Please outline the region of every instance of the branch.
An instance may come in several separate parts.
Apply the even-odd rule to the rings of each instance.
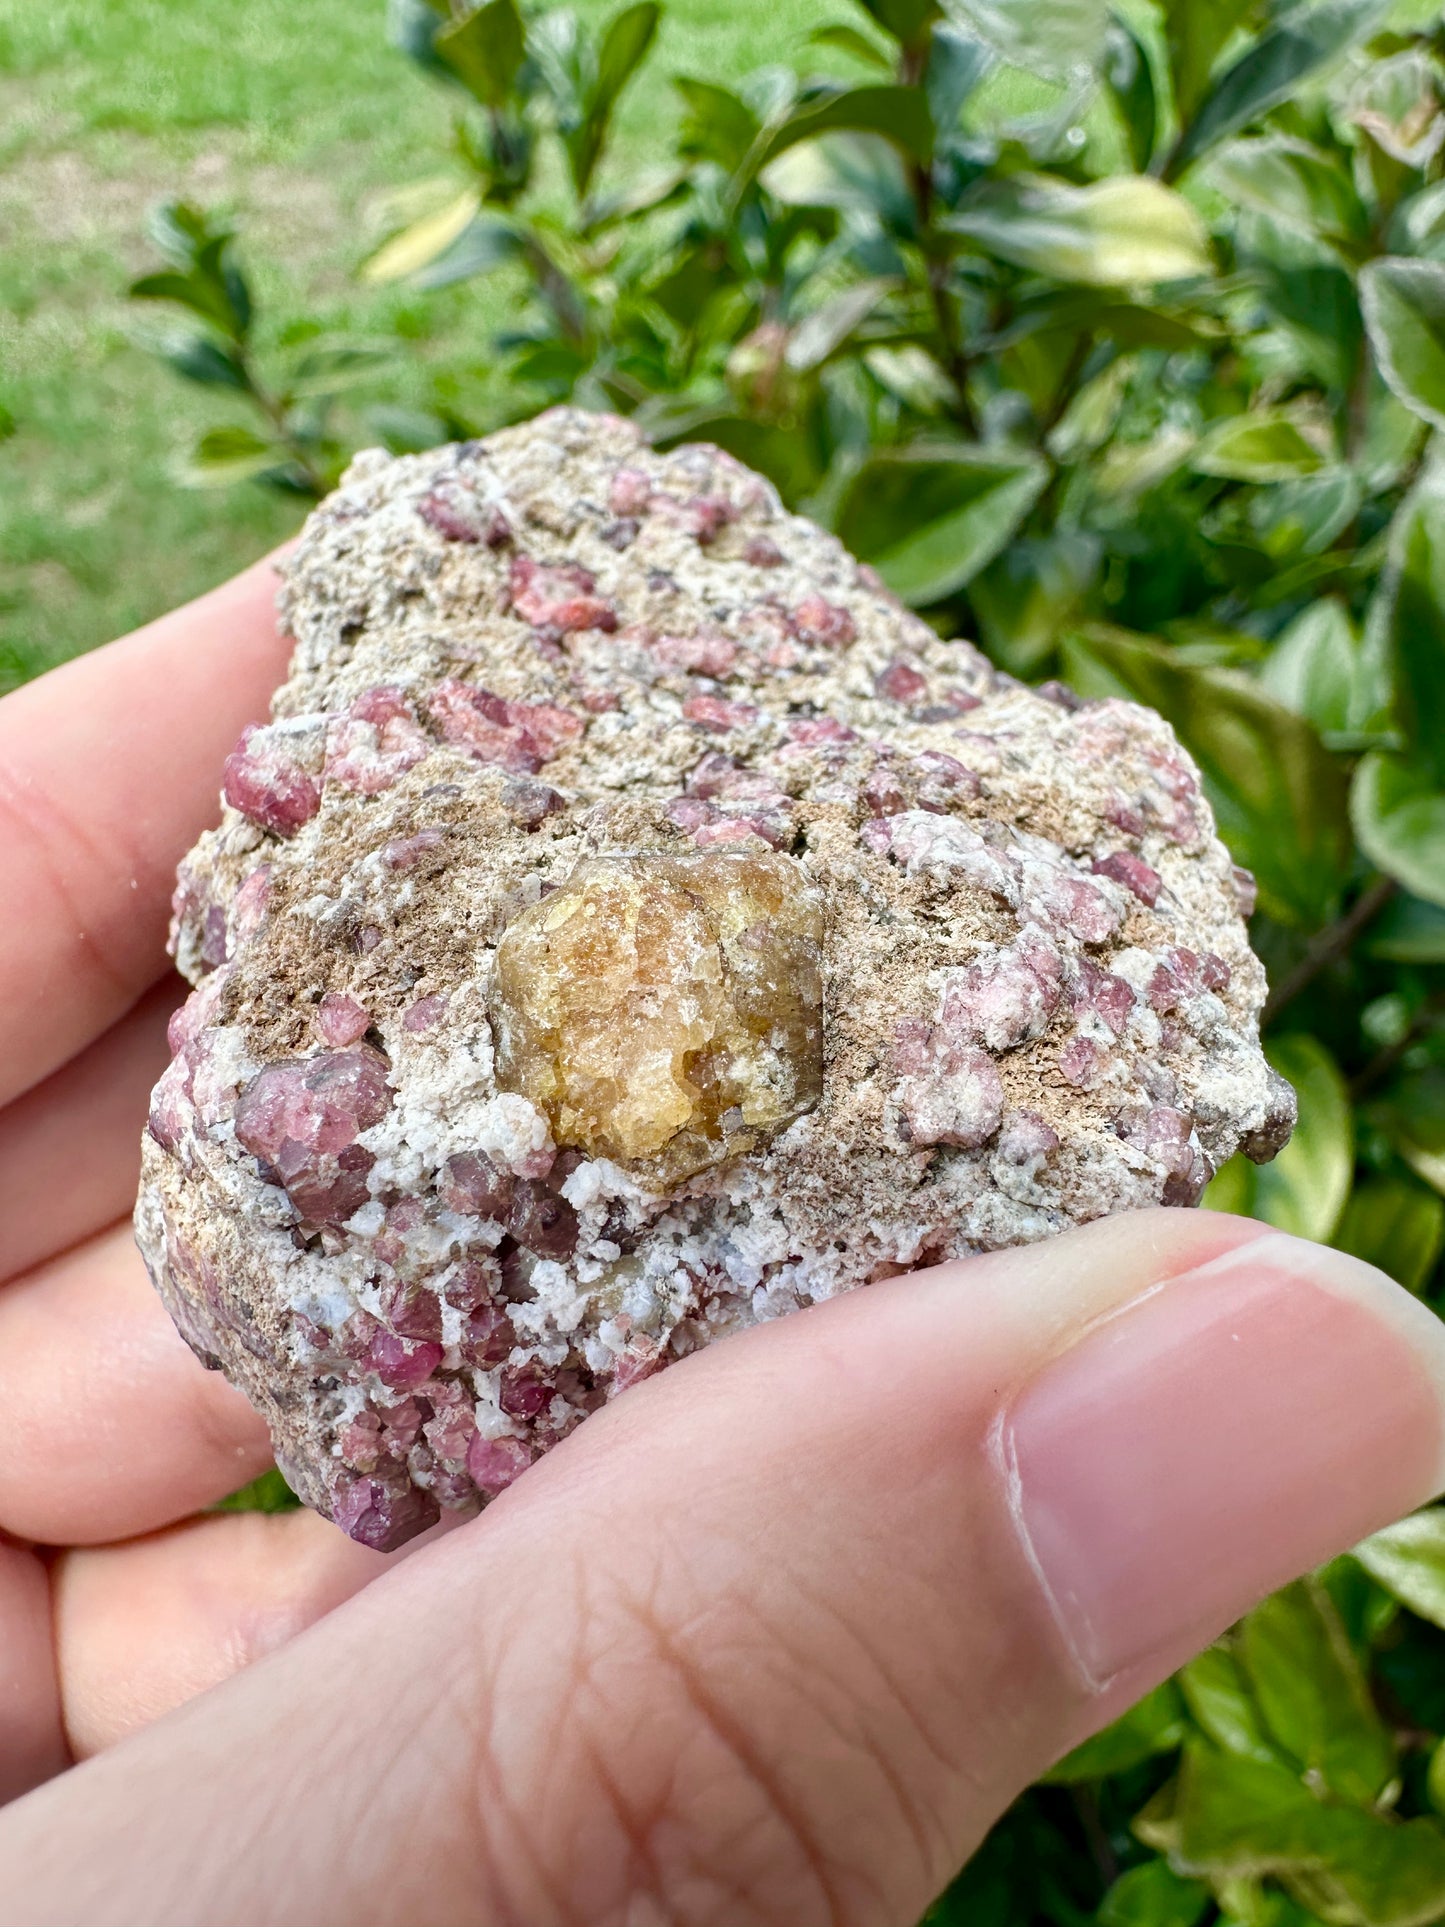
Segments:
[[[1300,961],[1270,993],[1261,1016],[1261,1029],[1269,1024],[1314,981],[1319,974],[1348,951],[1357,937],[1398,891],[1398,885],[1389,877],[1377,876],[1344,915],[1318,933]]]

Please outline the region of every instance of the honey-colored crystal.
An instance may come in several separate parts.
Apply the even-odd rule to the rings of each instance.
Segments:
[[[517,917],[506,929],[497,951],[494,1002],[500,1084],[529,1098],[549,1119],[556,1142],[633,1167],[647,1180],[666,1185],[755,1146],[815,1105],[822,1091],[821,898],[796,861],[783,855],[711,852],[694,855],[613,856],[584,861],[561,886]]]

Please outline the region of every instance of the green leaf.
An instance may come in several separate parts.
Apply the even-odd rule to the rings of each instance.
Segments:
[[[792,147],[827,133],[842,131],[879,135],[916,161],[927,162],[932,154],[934,131],[926,94],[919,88],[880,83],[846,90],[803,104],[754,149],[738,178],[743,184]]]
[[[1388,257],[1369,263],[1360,274],[1360,301],[1366,329],[1381,375],[1397,398],[1432,427],[1445,427],[1445,263]]]
[[[877,452],[860,467],[844,492],[837,515],[837,531],[844,544],[859,557],[874,564],[894,591],[911,604],[931,603],[964,586],[1002,550],[1043,489],[1049,470],[1041,458],[1025,452],[1009,453],[962,444],[943,444]]]
[[[687,76],[675,76],[672,84],[684,100],[686,112],[679,134],[679,148],[682,154],[711,161],[731,173],[741,167],[760,135],[760,123],[754,112],[735,92],[706,80]]]
[[[1175,107],[1181,123],[1188,121],[1205,89],[1215,62],[1236,28],[1256,11],[1255,0],[1179,0],[1164,0],[1164,30],[1172,77]]]
[[[656,425],[642,416],[652,441],[664,449],[684,440],[703,440],[718,446],[747,465],[760,471],[776,484],[785,501],[792,504],[813,492],[822,480],[807,439],[795,431],[742,415],[691,410],[671,412]]]
[[[1311,725],[1282,707],[1237,672],[1187,665],[1159,642],[1095,624],[1065,641],[1066,677],[1086,695],[1125,695],[1162,711],[1200,767],[1221,833],[1239,862],[1256,872],[1263,906],[1280,920],[1313,928],[1328,919],[1344,881],[1351,853],[1343,774]]]
[[[1207,432],[1195,448],[1189,464],[1200,473],[1226,479],[1265,483],[1311,474],[1321,467],[1324,459],[1318,449],[1305,438],[1297,424],[1282,410],[1261,410],[1224,419]]]
[[[1010,672],[1023,678],[1040,674],[1065,630],[1077,621],[1082,601],[1098,574],[1102,546],[1098,538],[1079,530],[1056,530],[1046,537],[1027,537],[1011,542],[969,585],[969,601],[978,620],[981,636],[991,657]]]
[[[1445,1243],[1445,1199],[1407,1178],[1378,1177],[1356,1184],[1334,1236],[1335,1245],[1381,1268],[1412,1292],[1418,1293],[1430,1278]]]
[[[295,361],[288,386],[289,394],[293,400],[334,394],[369,380],[395,361],[395,350],[386,342],[329,342],[311,347]]]
[[[230,350],[203,335],[178,335],[160,339],[151,345],[156,353],[185,378],[202,385],[223,387],[249,393],[250,383],[240,359]]]
[[[1154,150],[1158,130],[1159,114],[1152,69],[1145,46],[1129,24],[1116,13],[1110,17],[1105,50],[1104,73],[1122,119],[1133,166],[1141,174],[1147,170]]]
[[[505,220],[479,216],[468,223],[449,245],[410,275],[410,284],[420,290],[433,290],[484,274],[518,258],[524,252],[526,244],[522,236]]]
[[[1319,1801],[1288,1768],[1219,1753],[1204,1745],[1187,1747],[1174,1799],[1179,1858],[1217,1881],[1220,1876],[1280,1873],[1298,1898],[1331,1921],[1355,1927],[1426,1927],[1445,1910],[1445,1836],[1427,1819],[1399,1823],[1380,1813]]]
[[[915,210],[901,155],[888,143],[876,136],[836,134],[795,146],[767,167],[761,178],[767,191],[786,205],[796,207],[829,207],[860,212],[877,219],[887,232],[907,232],[914,222]]]
[[[1126,1712],[1058,1761],[1044,1778],[1051,1784],[1071,1784],[1125,1771],[1157,1755],[1173,1750],[1182,1742],[1186,1729],[1183,1703],[1174,1681],[1167,1681],[1141,1698]]]
[[[963,26],[972,30],[1004,60],[1045,78],[1068,79],[1096,65],[1104,43],[1108,17],[1105,0],[999,0],[944,0],[945,11]]]
[[[1368,230],[1368,219],[1346,164],[1337,154],[1327,153],[1291,136],[1276,135],[1232,142],[1217,150],[1208,163],[1208,183],[1236,204],[1256,210],[1299,231],[1350,247],[1362,242]]]
[[[1396,1775],[1395,1747],[1370,1698],[1366,1680],[1327,1594],[1316,1581],[1304,1578],[1276,1593],[1246,1617],[1237,1636],[1239,1657],[1264,1720],[1276,1743],[1306,1772],[1339,1797],[1359,1806],[1372,1806]]]
[[[904,45],[910,47],[920,43],[928,25],[938,14],[937,0],[859,0],[867,11],[885,30]]]
[[[1361,941],[1361,950],[1368,956],[1391,962],[1418,964],[1445,963],[1445,909],[1401,892],[1371,922]]]
[[[1098,1927],[1195,1927],[1212,1904],[1209,1888],[1202,1883],[1174,1873],[1166,1860],[1155,1860],[1129,1870],[1113,1883],[1097,1912]]]
[[[810,36],[811,43],[833,47],[849,54],[861,61],[891,73],[893,64],[883,50],[865,35],[851,26],[835,23],[818,28]]]
[[[199,250],[216,239],[230,236],[233,231],[229,224],[186,202],[174,201],[159,205],[151,210],[146,223],[148,236],[160,252],[177,267],[186,270],[194,267]]]
[[[429,213],[391,238],[367,260],[361,271],[361,278],[368,283],[384,283],[413,274],[445,252],[472,222],[479,205],[479,194],[475,188],[468,188],[438,209]]]
[[[1376,664],[1366,653],[1347,610],[1340,600],[1331,596],[1310,604],[1282,631],[1260,671],[1260,685],[1277,700],[1312,723],[1328,741],[1331,736],[1347,736],[1379,725],[1387,694]]]
[[[238,332],[236,315],[224,287],[217,281],[194,274],[184,274],[172,271],[162,271],[141,277],[131,283],[129,291],[132,298],[142,300],[171,301],[183,306],[214,325],[229,338],[236,338]]]
[[[1296,1236],[1327,1243],[1332,1236],[1349,1194],[1354,1162],[1353,1116],[1344,1082],[1331,1054],[1316,1039],[1298,1032],[1269,1040],[1265,1050],[1270,1062],[1295,1088],[1299,1099],[1299,1120],[1290,1141],[1269,1165],[1255,1168],[1252,1214]]]
[[[924,82],[932,120],[938,136],[946,136],[953,131],[963,106],[995,65],[995,57],[989,48],[972,35],[946,23],[936,24],[930,37],[928,59]]]
[[[1191,277],[1210,272],[1208,241],[1196,211],[1180,196],[1148,176],[1120,176],[1080,186],[1049,176],[1023,174],[984,179],[965,194],[956,212],[940,223],[946,231],[963,236],[988,252],[1025,269],[1062,281],[1101,287],[1122,287]]]
[[[484,5],[441,28],[433,38],[432,47],[477,98],[492,109],[500,108],[509,96],[525,57],[525,33],[515,0],[487,0]]]
[[[1267,1762],[1278,1762],[1279,1755],[1265,1728],[1261,1713],[1231,1644],[1217,1642],[1184,1666],[1177,1678],[1188,1710],[1201,1730],[1224,1751]]]
[[[220,1512],[252,1512],[277,1513],[295,1509],[301,1503],[287,1484],[279,1469],[273,1467],[232,1494],[216,1503],[208,1510]]]
[[[1445,1506],[1435,1506],[1415,1513],[1371,1536],[1354,1549],[1354,1555],[1372,1578],[1411,1611],[1435,1625],[1445,1628]]]
[[[1362,506],[1362,492],[1358,476],[1352,468],[1334,467],[1260,491],[1249,504],[1249,520],[1267,554],[1279,560],[1323,553],[1355,524]]]
[[[1272,27],[1208,86],[1184,131],[1169,164],[1168,175],[1173,178],[1217,144],[1295,94],[1301,82],[1369,35],[1389,12],[1394,0],[1318,0],[1318,4],[1295,5],[1280,16]]]
[[[1189,1866],[1211,1874],[1256,1873],[1320,1862],[1335,1815],[1314,1797],[1286,1764],[1220,1752],[1200,1742],[1186,1745],[1175,1797],[1175,1819],[1180,1856]]]
[[[1389,571],[1384,593],[1386,647],[1394,678],[1396,715],[1416,761],[1433,775],[1437,786],[1445,790],[1445,472],[1437,465],[1430,467],[1398,511],[1391,532]]]
[[[604,33],[598,56],[596,81],[588,95],[585,112],[577,125],[564,134],[575,189],[580,198],[585,195],[604,149],[615,107],[629,80],[645,58],[655,37],[662,10],[657,0],[638,0],[611,19]]]
[[[860,280],[841,290],[803,318],[792,331],[785,353],[786,365],[801,372],[818,367],[840,348],[897,284],[890,277]]]
[[[274,442],[265,439],[247,427],[236,425],[213,428],[202,435],[180,468],[183,479],[192,486],[220,486],[259,476],[286,464],[289,459],[287,451]]]
[[[1424,901],[1445,907],[1445,792],[1437,787],[1430,772],[1395,755],[1376,750],[1364,756],[1356,771],[1350,791],[1350,812],[1356,838],[1362,850],[1376,866]]]

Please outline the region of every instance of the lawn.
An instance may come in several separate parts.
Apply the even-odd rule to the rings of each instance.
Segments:
[[[0,448],[0,689],[140,622],[229,574],[296,526],[300,505],[254,486],[204,493],[181,488],[170,472],[177,450],[209,423],[240,418],[236,402],[183,384],[134,345],[141,317],[124,296],[128,280],[154,261],[143,231],[148,207],[176,193],[237,214],[272,339],[311,316],[331,331],[396,329],[410,345],[394,398],[417,399],[431,374],[484,414],[492,379],[484,344],[506,290],[502,282],[427,298],[359,286],[355,271],[371,240],[366,211],[379,191],[444,167],[452,113],[448,98],[388,43],[384,0],[247,0],[240,8],[215,0],[58,0],[43,9],[0,0],[0,402],[17,426]],[[763,61],[804,57],[810,29],[840,10],[825,0],[788,0],[784,15],[766,0],[673,0],[656,58],[624,106],[617,152],[621,165],[644,128],[671,109],[667,76],[673,72],[738,73]],[[583,15],[607,16],[614,0],[579,0]]]

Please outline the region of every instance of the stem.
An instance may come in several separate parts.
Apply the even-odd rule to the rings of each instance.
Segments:
[[[285,410],[281,404],[256,378],[245,349],[238,349],[238,357],[252,397],[275,431],[318,499],[327,494],[327,482],[303,447],[292,434]]]
[[[1119,1870],[1117,1859],[1102,1821],[1096,1792],[1092,1786],[1078,1785],[1071,1789],[1072,1799],[1093,1858],[1105,1888],[1111,1887],[1117,1879]]]
[[[1270,993],[1261,1016],[1261,1028],[1267,1026],[1317,978],[1319,974],[1348,951],[1356,938],[1398,891],[1398,885],[1389,877],[1377,876],[1366,888],[1347,912],[1316,935],[1300,961]]]
[[[909,177],[919,230],[919,246],[924,255],[926,280],[939,338],[943,365],[958,395],[957,419],[966,434],[975,439],[979,433],[978,423],[967,393],[969,364],[958,329],[957,316],[947,290],[947,262],[934,256],[927,245],[934,195],[931,165],[916,160],[909,162]],[[898,79],[901,86],[916,87],[922,84],[927,65],[928,41],[901,50],[898,66]]]
[[[1380,1049],[1349,1082],[1348,1093],[1351,1103],[1356,1103],[1378,1085],[1432,1025],[1445,1007],[1445,997],[1437,995],[1428,998],[1417,1013],[1404,1034],[1396,1041]]]

